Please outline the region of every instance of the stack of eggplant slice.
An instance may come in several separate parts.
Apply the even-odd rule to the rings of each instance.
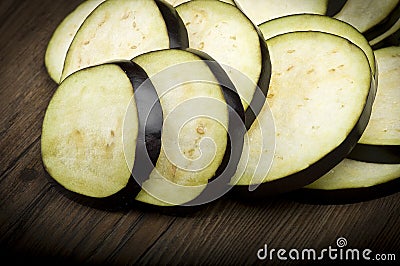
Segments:
[[[398,1],[382,1],[378,9],[386,11],[378,16],[375,12],[377,1],[366,1],[362,6],[369,18],[354,19],[353,11],[361,6],[358,0],[338,1],[279,1],[271,0],[255,2],[240,0],[89,0],[83,2],[60,23],[49,42],[45,58],[45,65],[50,77],[59,85],[48,106],[42,128],[42,160],[49,175],[65,195],[85,204],[108,210],[138,206],[155,207],[167,212],[182,208],[186,210],[212,202],[232,191],[241,198],[258,197],[265,198],[287,192],[297,191],[303,197],[323,200],[332,196],[348,200],[352,192],[361,190],[370,195],[372,191],[389,191],[386,187],[397,188],[400,175],[400,124],[398,79],[400,51],[398,47],[385,47],[398,29]]]

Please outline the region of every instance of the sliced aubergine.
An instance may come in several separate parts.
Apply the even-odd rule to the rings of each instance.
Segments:
[[[399,0],[388,0],[384,1],[368,0],[351,0],[346,2],[342,9],[334,17],[350,24],[363,33],[367,33],[366,35],[370,37],[366,38],[370,40],[373,38],[371,34],[373,31],[391,27],[397,19],[396,18],[393,22],[393,18],[386,22],[384,21],[388,18],[392,11],[394,11],[399,3]]]
[[[357,160],[375,163],[385,163],[400,164],[400,47],[389,47],[381,49],[375,51],[375,54],[379,69],[377,93],[375,101],[373,105],[371,117],[366,129],[358,143],[349,155],[349,158]]]
[[[382,164],[361,162],[354,160],[346,159],[318,180],[295,193],[297,198],[301,197],[303,200],[330,203],[351,203],[368,200],[388,195],[400,191],[400,164]]]
[[[256,26],[237,8],[229,4],[218,1],[191,1],[180,5],[176,8],[178,13],[181,17],[187,29],[190,47],[205,52],[221,64],[224,69],[235,86],[242,100],[243,107],[246,111],[246,126],[249,128],[265,102],[265,97],[268,89],[271,72],[271,68],[268,50],[262,35]]]
[[[331,17],[332,17],[338,13],[343,7],[347,1],[348,0],[328,0],[327,10],[326,11],[325,15]]]
[[[362,49],[368,58],[373,75],[376,77],[376,64],[373,51],[365,37],[356,29],[352,26],[346,23],[336,19],[321,15],[313,14],[301,14],[297,15],[291,15],[271,20],[260,25],[259,27],[265,39],[267,40],[280,34],[299,31],[319,31],[337,35],[346,39],[358,46]]]
[[[138,66],[130,61],[126,61],[92,67],[81,70],[71,75],[61,83],[51,100],[47,109],[43,123],[41,142],[42,158],[45,168],[52,178],[72,193],[72,197],[100,207],[117,208],[129,205],[136,194],[141,190],[131,177],[131,172],[137,168],[142,169],[144,165],[134,166],[135,156],[143,156],[139,153],[137,142],[141,139],[146,139],[156,133],[150,128],[146,133],[152,133],[145,136],[146,131],[142,130],[143,115],[162,120],[162,113],[158,103],[152,108],[153,112],[160,112],[152,115],[137,110],[146,110],[146,99],[157,94],[151,83],[143,84],[147,78],[146,73]],[[141,83],[148,93],[134,93]],[[156,130],[160,136],[161,123]],[[159,152],[160,148],[151,150],[155,153]],[[151,156],[158,157],[158,153]]]
[[[325,14],[327,10],[328,4],[328,0],[320,0],[316,1],[304,0],[268,0],[260,1],[256,0],[252,1],[246,0],[234,0],[237,6],[252,20],[255,25],[260,25],[260,24],[275,18],[282,17],[287,15],[296,14],[308,13],[317,14]]]
[[[368,122],[370,116],[375,90],[372,75],[367,58],[361,49],[346,39],[331,34],[318,32],[293,32],[276,36],[267,41],[271,56],[273,70],[266,104],[263,111],[272,113],[274,123],[263,123],[267,126],[275,124],[275,129],[258,127],[250,128],[244,150],[250,152],[248,157],[244,156],[239,164],[237,173],[231,181],[235,185],[234,189],[239,194],[243,193],[248,196],[263,197],[298,189],[320,178],[345,158],[358,141]],[[262,134],[253,131],[275,132],[275,145],[260,146]],[[263,162],[262,157],[274,159],[269,170],[270,162]]]
[[[205,59],[202,54],[193,50],[183,50],[169,49],[161,51],[152,52],[138,56],[132,60],[142,67],[148,74],[158,93],[164,117],[161,141],[161,152],[154,169],[148,179],[140,181],[143,190],[136,196],[137,201],[155,206],[197,206],[211,201],[225,194],[230,189],[229,182],[231,177],[235,172],[242,151],[244,132],[244,111],[239,97],[223,69],[214,61]]]
[[[56,83],[60,83],[61,76],[64,64],[65,57],[67,53],[69,47],[80,26],[81,26],[88,15],[100,4],[106,0],[91,0],[89,1],[85,1],[81,4],[72,12],[60,23],[54,32],[48,44],[45,56],[45,65],[48,72],[50,76]]]
[[[400,1],[398,1],[398,3],[396,7],[386,16],[384,20],[364,33],[364,34],[368,40],[374,40],[374,39],[386,34],[386,32],[390,32],[392,30],[397,27],[398,29],[398,22],[400,18]]]
[[[69,75],[83,68],[108,62],[114,60],[129,60],[138,55],[150,51],[171,48],[186,48],[188,44],[186,29],[173,7],[161,0],[144,0],[130,1],[110,0],[104,2],[95,9],[86,19],[76,34],[69,48],[66,56],[61,81]]]

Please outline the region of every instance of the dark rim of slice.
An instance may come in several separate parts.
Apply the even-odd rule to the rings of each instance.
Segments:
[[[170,48],[180,48],[184,49],[189,47],[189,41],[187,31],[185,26],[182,20],[175,9],[171,6],[163,1],[155,0],[155,2],[164,19],[167,29],[169,36],[170,44]]]
[[[261,111],[266,101],[266,95],[267,97],[270,82],[272,73],[272,67],[271,63],[270,56],[266,42],[261,32],[258,28],[256,28],[259,38],[260,45],[261,51],[261,58],[262,62],[261,71],[257,86],[251,101],[248,107],[245,112],[245,125],[247,130],[249,130],[258,115]]]
[[[353,159],[355,160],[373,163],[392,164],[400,164],[400,145],[376,145],[362,144],[358,143],[351,152],[348,156],[349,159]]]
[[[337,147],[316,162],[305,169],[282,178],[260,184],[254,191],[249,191],[249,185],[234,185],[233,190],[234,194],[242,195],[246,197],[252,197],[259,198],[271,196],[295,190],[303,187],[317,180],[342,161],[347,156],[357,143],[364,131],[369,121],[376,92],[375,83],[371,75],[371,80],[369,92],[362,112],[356,124],[343,142]]]
[[[114,212],[121,211],[129,211],[135,204],[135,196],[140,192],[141,188],[133,179],[134,178],[129,178],[127,185],[115,194],[106,197],[100,198],[92,197],[77,193],[72,191],[65,188],[61,185],[48,174],[46,172],[46,176],[50,183],[50,189],[55,189],[59,193],[69,199],[82,205],[101,210],[106,211]]]
[[[204,52],[189,48],[185,50],[199,57],[207,64],[217,80],[222,90],[228,109],[228,132],[227,145],[223,159],[213,178],[210,179],[208,184],[201,194],[193,200],[181,205],[182,207],[198,205],[202,205],[209,202],[216,197],[222,197],[230,188],[229,183],[231,178],[235,173],[242,153],[244,142],[244,136],[247,131],[245,127],[245,116],[243,106],[239,95],[234,85],[222,67],[214,59]]]
[[[330,190],[314,189],[306,188],[302,188],[296,191],[287,194],[287,196],[293,200],[305,203],[314,204],[351,204],[379,198],[391,195],[400,192],[400,177],[395,179],[384,183],[369,187],[359,188],[353,188]]]
[[[139,128],[137,139],[135,159],[134,166],[132,170],[132,174],[135,180],[141,185],[147,179],[155,166],[159,157],[161,149],[161,133],[163,125],[163,113],[159,97],[155,88],[145,71],[137,64],[131,61],[121,61],[116,64],[124,71],[131,82],[134,90],[134,96],[138,114]]]
[[[363,33],[367,40],[370,41],[379,36],[383,34],[393,26],[397,21],[400,17],[400,3],[398,3],[396,7],[391,11],[389,15],[384,18],[381,22],[374,26],[370,29]]]
[[[346,4],[347,0],[328,0],[328,4],[326,14],[326,16],[328,16],[332,17],[336,15],[343,7]]]

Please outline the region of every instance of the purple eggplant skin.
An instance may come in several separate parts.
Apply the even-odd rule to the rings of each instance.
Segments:
[[[400,29],[390,35],[384,39],[377,43],[372,46],[373,50],[377,50],[383,48],[393,46],[399,46],[400,44]]]
[[[319,205],[322,204],[326,205],[341,204],[350,204],[363,202],[389,196],[396,193],[400,192],[400,176],[399,178],[392,180],[388,182],[373,186],[370,187],[358,188],[338,189],[334,190],[323,190],[304,188],[294,191],[285,195],[292,200],[304,203],[311,204],[315,204]]]
[[[400,1],[397,5],[385,19],[378,24],[373,27],[365,32],[363,34],[368,41],[370,41],[381,35],[391,28],[399,19],[400,17]]]
[[[255,190],[251,191],[249,190],[249,186],[241,185],[233,186],[232,193],[241,198],[254,198],[256,199],[272,197],[299,189],[317,180],[341,162],[353,149],[362,135],[369,121],[372,111],[372,107],[376,94],[376,85],[374,80],[372,77],[369,93],[363,110],[358,121],[346,138],[340,145],[316,162],[305,169],[298,172],[282,178],[260,184]]]
[[[121,61],[116,64],[125,72],[131,83],[134,89],[134,95],[139,121],[139,129],[136,146],[135,161],[132,173],[133,177],[140,186],[148,178],[155,166],[161,150],[161,133],[163,125],[163,113],[157,92],[155,88],[144,69],[137,64],[131,61]]]
[[[164,19],[169,35],[170,44],[170,48],[176,48],[185,49],[189,47],[189,41],[187,31],[185,26],[182,20],[176,11],[171,5],[164,1],[159,0],[155,0],[155,2]]]
[[[153,209],[163,209],[169,213],[185,213],[189,209],[197,210],[202,208],[217,199],[223,196],[231,189],[230,182],[231,177],[235,174],[242,153],[244,142],[244,136],[247,131],[245,125],[245,112],[239,95],[234,85],[223,68],[212,57],[205,53],[191,48],[186,49],[186,50],[196,55],[205,61],[219,83],[227,105],[228,107],[228,132],[227,145],[223,159],[214,176],[210,179],[208,184],[200,195],[183,205],[162,207],[152,206]]]
[[[343,7],[346,4],[347,0],[328,0],[328,4],[326,13],[325,15],[332,17],[336,15]]]
[[[349,159],[373,163],[392,164],[400,164],[400,145],[375,145],[361,144],[357,144],[348,156]]]

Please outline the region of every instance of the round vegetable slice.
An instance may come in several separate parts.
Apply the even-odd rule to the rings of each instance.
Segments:
[[[221,64],[224,69],[235,86],[242,100],[242,103],[246,112],[246,126],[249,128],[263,105],[268,88],[271,72],[271,68],[268,51],[264,39],[256,26],[237,8],[229,4],[218,1],[191,1],[177,6],[177,11],[186,25],[189,37],[189,47],[205,52]],[[246,77],[246,84],[243,83],[243,77]],[[241,73],[239,76],[237,72]]]
[[[280,34],[299,31],[319,31],[337,35],[348,40],[361,48],[368,58],[373,75],[376,77],[376,64],[373,51],[365,37],[355,28],[349,24],[339,20],[325,16],[314,14],[301,14],[297,15],[291,15],[271,20],[260,25],[259,27],[266,41],[267,40]]]
[[[259,25],[265,22],[275,18],[282,17],[287,15],[296,14],[308,13],[317,14],[325,14],[327,10],[328,4],[328,0],[311,1],[307,0],[270,0],[258,1],[238,0],[234,0],[237,6],[252,20],[255,25]]]
[[[366,126],[371,112],[375,88],[367,58],[361,49],[344,38],[327,33],[315,32],[293,32],[276,36],[268,40],[267,44],[270,50],[273,72],[267,98],[267,105],[263,110],[271,110],[274,119],[276,148],[270,147],[261,150],[255,155],[250,152],[249,163],[243,164],[244,170],[239,167],[238,173],[231,182],[236,185],[234,189],[239,193],[244,193],[248,196],[268,196],[300,188],[314,181],[326,173],[345,158],[357,142]],[[267,174],[258,172],[253,168],[258,166],[259,153],[274,153],[271,168]],[[252,145],[257,145],[261,141],[254,138],[249,140],[250,150]],[[248,185],[256,185],[256,190],[249,193]],[[266,128],[264,132],[273,132],[273,129]],[[248,134],[252,134],[252,127]]]
[[[338,19],[346,22],[352,25],[360,31],[360,32],[365,33],[372,30],[375,26],[382,27],[382,23],[396,7],[400,1],[398,0],[377,1],[373,0],[350,0],[352,1],[347,1],[339,13],[333,16]]]
[[[129,103],[134,100],[134,91],[131,81],[121,67],[115,64],[108,64],[85,69],[75,73],[62,82],[50,102],[44,119],[41,139],[42,157],[45,168],[52,178],[68,190],[84,196],[102,199],[102,202],[113,201],[119,203],[117,193],[123,191],[122,195],[126,195],[125,190],[132,192],[138,189],[129,180],[133,164],[128,165],[124,154],[131,158],[135,158],[136,148],[136,140],[138,136],[138,118],[136,108],[128,115],[130,119],[123,125]],[[123,140],[123,128],[131,138]]]
[[[400,164],[382,164],[361,162],[354,160],[346,159],[322,177],[313,183],[300,190],[296,197],[301,197],[305,200],[330,203],[350,203],[372,199],[378,197],[386,196],[392,193],[400,191]]]
[[[385,34],[390,34],[390,30],[392,32],[396,30],[396,27],[398,30],[398,22],[400,18],[400,1],[397,1],[398,3],[394,9],[378,24],[367,31],[364,34],[368,40],[373,40],[376,38],[381,38],[385,36]]]
[[[45,65],[49,75],[56,83],[60,83],[61,76],[64,64],[65,57],[67,53],[69,47],[73,39],[79,28],[82,24],[88,15],[100,4],[105,0],[91,0],[89,1],[85,1],[81,4],[72,12],[60,23],[54,32],[49,42],[46,50],[45,59]]]
[[[400,164],[400,108],[399,104],[400,98],[400,47],[396,46],[379,49],[375,51],[375,56],[379,67],[377,94],[372,110],[372,114],[368,124],[360,140],[350,154],[349,158],[362,161],[381,163],[389,163]]]
[[[73,74],[62,82],[50,102],[43,122],[42,137],[42,160],[47,171],[53,179],[67,189],[65,193],[75,199],[100,208],[112,209],[130,206],[134,201],[134,197],[141,189],[131,177],[131,172],[142,165],[135,165],[135,157],[140,157],[146,152],[137,145],[138,140],[143,139],[147,140],[154,134],[154,130],[149,130],[151,134],[144,135],[145,131],[141,130],[143,122],[143,112],[146,102],[144,98],[152,94],[141,92],[133,93],[140,86],[145,86],[146,91],[152,91],[155,95],[155,89],[149,83],[143,84],[143,80],[147,80],[147,75],[140,67],[129,61],[96,66],[81,70]],[[162,121],[162,114],[157,105],[152,110],[159,115],[152,114],[150,118],[157,117]],[[153,149],[151,157],[158,157],[159,149]],[[132,102],[138,104],[128,105]],[[162,129],[160,125],[158,132]]]
[[[211,60],[205,60],[204,55],[193,50],[186,51],[171,49],[147,53],[134,58],[133,61],[142,67],[148,74],[158,93],[164,116],[161,151],[155,167],[148,179],[142,183],[142,190],[135,199],[141,202],[156,206],[197,206],[211,201],[227,192],[229,188],[229,179],[235,171],[240,157],[245,128],[240,129],[234,120],[238,118],[240,123],[244,124],[244,112],[238,95],[232,88],[232,83],[225,87],[220,84],[221,80],[220,75],[226,75],[221,78],[228,82],[226,74],[216,62]],[[215,182],[222,187],[215,186],[210,191],[209,187]],[[218,181],[223,173],[222,183]]]
[[[185,27],[176,12],[171,6],[160,0],[148,0],[128,1],[110,0],[104,2],[95,9],[86,19],[76,34],[69,48],[66,56],[61,81],[69,75],[83,68],[108,62],[113,60],[130,59],[140,54],[150,51],[171,48],[180,47],[187,48],[188,42]]]

